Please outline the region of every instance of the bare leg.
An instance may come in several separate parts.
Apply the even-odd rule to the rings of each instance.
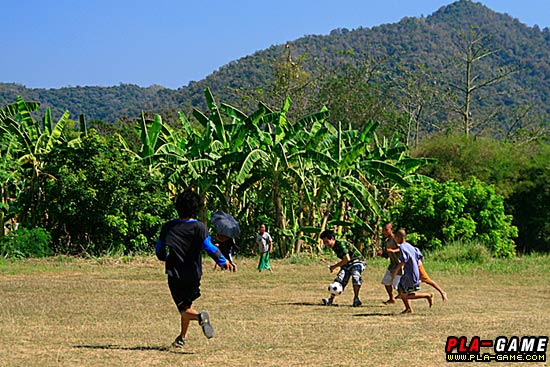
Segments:
[[[428,284],[437,290],[440,294],[442,298],[442,301],[445,302],[448,300],[447,295],[438,284],[438,283],[431,279],[426,281],[426,284]]]
[[[198,321],[199,319],[199,313],[191,307],[184,311],[180,312],[181,318],[181,336],[184,340],[189,326],[190,321],[194,320]]]
[[[434,294],[432,293],[425,293],[415,292],[417,293],[410,294],[406,296],[409,299],[421,299],[423,298],[427,300],[430,308],[432,307],[433,303]]]
[[[447,295],[438,284],[438,283],[432,280],[428,275],[423,265],[419,263],[419,268],[420,278],[421,282],[428,284],[437,290],[440,294],[442,298],[443,302],[445,302],[448,300]]]
[[[395,299],[392,285],[385,285],[385,288],[389,298],[388,299],[388,300],[382,303],[386,304],[393,304],[395,303]]]
[[[354,307],[358,307],[362,305],[362,303],[359,298],[359,294],[361,286],[362,285],[355,285],[355,284],[353,285],[354,299],[352,305]]]
[[[361,286],[359,285],[353,285],[353,289],[354,295],[355,298],[359,298],[359,293]]]
[[[407,294],[405,294],[400,288],[399,290],[399,295],[405,307],[405,310],[401,312],[402,314],[407,313],[412,313],[414,312],[411,307],[409,299]]]

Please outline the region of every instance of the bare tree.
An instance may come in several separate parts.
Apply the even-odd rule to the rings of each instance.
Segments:
[[[471,28],[469,32],[461,34],[453,42],[459,54],[459,60],[456,66],[458,77],[442,80],[448,85],[451,98],[451,111],[459,115],[462,125],[462,129],[465,135],[469,136],[473,130],[488,124],[501,112],[501,107],[494,108],[491,112],[478,116],[474,118],[472,112],[475,107],[475,101],[480,102],[484,97],[483,92],[488,91],[490,86],[503,81],[520,70],[518,66],[503,66],[489,70],[486,65],[482,65],[482,61],[501,51],[492,47],[490,35],[482,33],[477,28]]]
[[[406,122],[406,145],[409,146],[413,145],[418,146],[421,130],[427,130],[438,129],[439,127],[431,122],[431,118],[437,111],[442,102],[436,78],[424,65],[415,65],[414,68],[399,67],[399,77],[392,78],[396,86],[398,97],[397,101],[402,111],[406,114],[408,118]]]

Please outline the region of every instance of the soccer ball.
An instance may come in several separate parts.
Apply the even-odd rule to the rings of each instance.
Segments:
[[[334,282],[328,286],[328,290],[331,294],[335,296],[339,295],[343,292],[343,288],[341,284],[342,283]]]

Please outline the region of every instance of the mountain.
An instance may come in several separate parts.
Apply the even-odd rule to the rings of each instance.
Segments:
[[[309,35],[290,42],[292,54],[295,58],[303,56],[303,68],[311,73],[319,66],[337,68],[345,61],[359,63],[367,58],[391,58],[391,63],[416,67],[420,65],[445,75],[459,56],[455,45],[458,35],[468,33],[473,26],[479,33],[491,36],[487,47],[497,52],[488,57],[483,70],[487,72],[504,67],[521,67],[519,72],[494,86],[489,98],[483,101],[486,109],[494,109],[498,106],[531,105],[530,114],[546,122],[550,121],[550,34],[549,28],[530,27],[508,15],[495,12],[479,3],[468,0],[460,0],[443,7],[426,17],[407,17],[396,23],[367,28],[333,30],[327,35]],[[74,118],[82,112],[90,119],[97,119],[109,122],[125,117],[134,118],[143,110],[167,114],[180,109],[187,111],[191,106],[204,107],[203,89],[209,87],[218,99],[232,103],[239,103],[239,97],[233,92],[238,89],[251,91],[256,88],[267,86],[273,82],[272,63],[285,57],[286,53],[285,45],[275,45],[224,65],[204,79],[174,90],[158,86],[144,88],[134,85],[125,84],[111,87],[69,87],[57,89],[30,89],[20,85],[0,83],[0,105],[12,103],[19,94],[26,100],[38,101],[44,106],[51,106],[56,117],[68,109]],[[393,72],[394,76],[399,74],[396,67]]]

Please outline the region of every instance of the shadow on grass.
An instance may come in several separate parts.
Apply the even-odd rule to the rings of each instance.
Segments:
[[[107,344],[105,345],[77,345],[73,346],[74,348],[85,349],[93,349],[116,350],[141,351],[158,351],[169,352],[179,354],[195,354],[191,352],[187,352],[168,347],[164,346],[134,346],[128,347],[111,344]]]
[[[327,307],[345,307],[357,309],[358,308],[350,304],[332,304],[329,306],[324,305],[320,302],[289,302],[287,303],[273,303],[273,305],[280,305],[301,306],[314,306],[326,308]]]
[[[365,313],[363,314],[355,314],[351,316],[356,317],[381,317],[394,316],[398,316],[401,314],[397,313]]]
[[[314,306],[326,308],[327,307],[344,307],[355,308],[350,304],[332,304],[329,306],[324,305],[320,302],[289,302],[287,303],[275,303],[272,305],[280,305],[301,306]]]
[[[279,303],[279,305],[283,305],[300,306],[311,306],[326,307],[326,306],[319,302],[290,302],[288,303]],[[335,306],[339,306],[337,305],[332,305]]]

